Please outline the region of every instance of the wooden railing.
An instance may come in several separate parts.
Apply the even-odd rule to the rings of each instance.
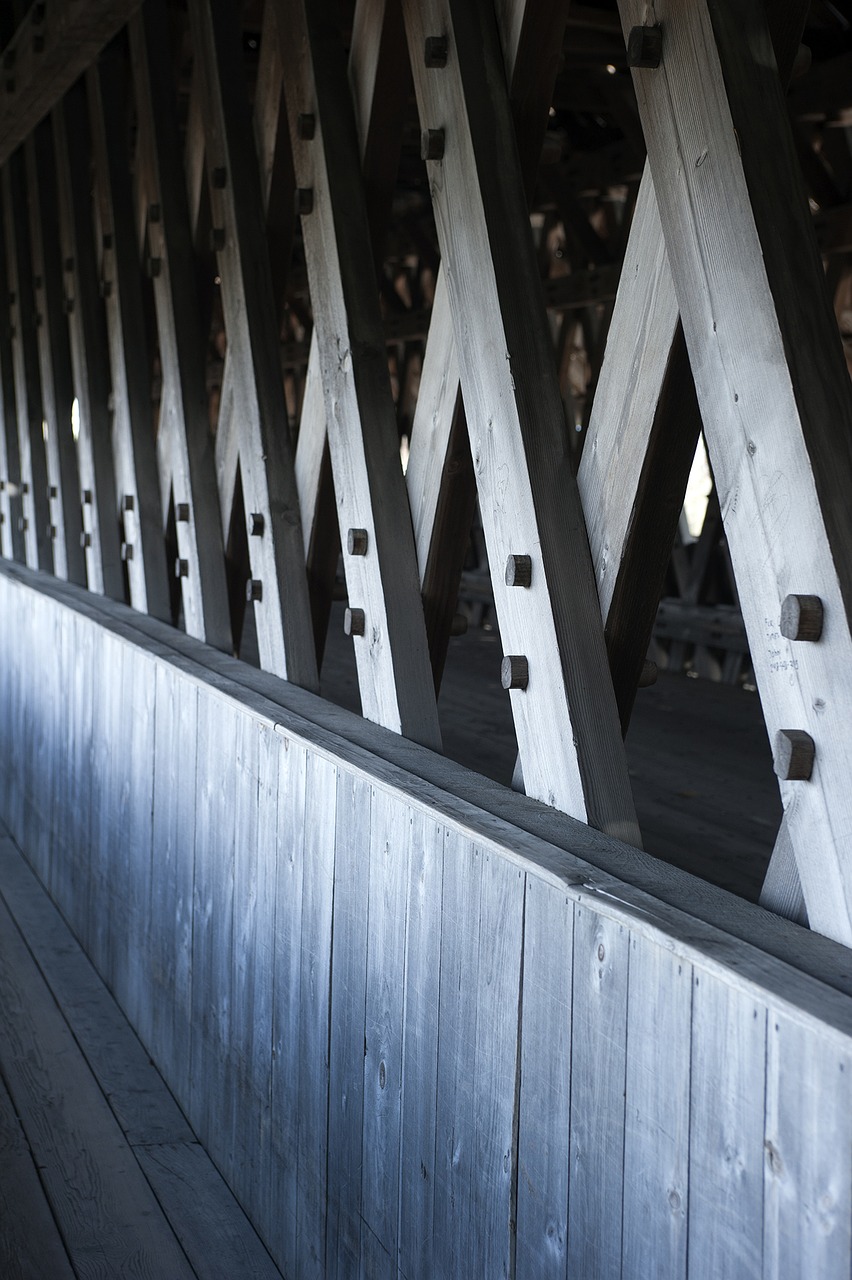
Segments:
[[[848,1276],[852,1225],[852,988],[845,949],[735,899],[273,678],[245,667],[162,624],[20,567],[3,564],[0,578],[0,813],[123,1006],[184,1109],[289,1277],[361,1274],[413,1277]]]

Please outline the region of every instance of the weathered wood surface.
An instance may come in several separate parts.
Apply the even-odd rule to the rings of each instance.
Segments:
[[[0,738],[3,813],[59,886],[69,924],[91,941],[106,976],[146,1028],[147,1045],[286,1274],[455,1275],[643,1275],[793,1275],[799,1258],[818,1257],[820,1276],[849,1271],[852,1172],[835,1139],[847,1112],[852,1035],[852,988],[844,949],[691,879],[523,797],[510,797],[521,826],[500,817],[499,792],[411,742],[398,754],[398,738],[257,671],[236,682],[241,665],[158,623],[57,581],[41,591],[23,566],[0,567],[0,714],[16,731]],[[97,693],[73,697],[58,717],[46,671],[68,684],[78,649],[100,675]],[[167,1134],[144,1168],[174,1188],[197,1155]],[[81,786],[55,785],[76,752]],[[119,733],[129,744],[118,763],[106,765]],[[143,814],[137,809],[132,771],[150,800]],[[141,1130],[153,1121],[131,1107],[128,1119]],[[189,993],[186,946],[194,956]]]

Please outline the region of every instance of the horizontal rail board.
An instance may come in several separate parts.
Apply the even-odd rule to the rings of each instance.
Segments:
[[[819,1259],[819,1275],[849,1273],[852,1169],[834,1140],[852,1078],[852,988],[847,951],[529,801],[126,609],[5,563],[0,584],[0,813],[132,1020],[198,1132],[287,1275],[338,1275],[358,1264],[368,1275],[614,1275],[793,1274],[804,1257]]]

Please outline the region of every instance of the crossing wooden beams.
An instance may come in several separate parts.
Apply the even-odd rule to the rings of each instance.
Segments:
[[[419,588],[377,293],[357,134],[339,38],[333,23],[300,0],[276,0],[291,140],[314,316],[318,358],[346,574],[363,714],[436,749],[441,744]]]
[[[818,745],[818,763],[810,782],[781,780],[788,830],[796,855],[812,926],[847,942],[852,941],[852,876],[845,853],[852,798],[845,783],[852,690],[844,674],[849,668],[852,555],[846,501],[852,479],[852,398],[822,280],[818,252],[789,131],[763,7],[759,3],[731,6],[724,0],[692,5],[657,2],[652,15],[664,34],[660,67],[633,71],[660,214],[770,738],[785,729],[807,730]],[[783,597],[802,590],[819,595],[832,622],[819,643],[793,643],[779,633]],[[625,0],[619,3],[625,35],[648,20],[644,5]]]
[[[638,837],[579,498],[570,465],[565,421],[545,322],[494,13],[486,3],[431,3],[403,5],[422,130],[429,155],[429,176],[456,337],[458,359],[504,651],[528,659],[529,681],[509,680],[527,792],[636,843]],[[531,586],[525,589],[507,586],[500,570],[515,553],[532,557]],[[435,60],[426,41],[446,41],[445,55]]]
[[[252,578],[246,589],[257,606],[255,613],[262,666],[307,688],[317,687],[317,676],[298,505],[278,349],[278,335],[262,212],[260,179],[250,121],[245,110],[240,31],[236,11],[223,0],[191,0],[190,9],[196,72],[201,78],[204,107],[205,155],[213,222],[211,243],[217,257],[228,343],[234,364],[242,478],[248,522]]]

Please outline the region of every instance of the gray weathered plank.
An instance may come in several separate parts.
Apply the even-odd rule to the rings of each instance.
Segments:
[[[445,827],[437,820],[412,809],[405,948],[399,1206],[399,1270],[409,1280],[425,1280],[432,1275],[434,1204],[439,1002]]]
[[[337,768],[335,762],[311,753],[307,761],[304,820],[304,857],[301,900],[299,1003],[299,1035],[294,1050],[298,1052],[297,1131],[298,1187],[296,1210],[296,1244],[299,1275],[324,1280],[326,1239],[329,1082],[329,1021]]]
[[[571,1086],[570,1181],[568,1211],[568,1275],[620,1275],[625,1111],[629,939],[624,926],[585,907],[576,906],[574,927]]]
[[[544,1280],[565,1280],[567,1263],[571,1065],[572,1008],[573,904],[561,888],[549,886],[528,875],[526,889],[523,974],[523,1015],[521,1029],[521,1075],[517,1164],[517,1227],[516,1266],[518,1275],[534,1275]]]
[[[371,812],[363,1095],[362,1214],[366,1227],[377,1239],[392,1262],[389,1272],[395,1276],[398,1245],[401,1117],[406,908],[411,842],[411,815],[383,791],[374,791]]]
[[[680,958],[643,937],[631,936],[630,947],[627,1042],[626,1117],[624,1155],[623,1277],[644,1280],[651,1276],[686,1277],[689,1151],[692,970]]]
[[[763,1275],[763,1148],[767,1019],[765,1006],[719,980],[696,972],[693,983],[689,1174],[688,1275],[702,1280],[730,1274],[745,1278]]]
[[[330,1024],[328,1211],[327,1251],[326,1264],[329,1280],[353,1279],[359,1275],[361,1244],[362,1133],[364,1100],[364,1059],[369,873],[365,853],[370,845],[372,787],[340,769],[337,786]]]
[[[852,1238],[852,1173],[848,1154],[852,1146],[852,1057],[770,1010],[767,1032],[767,1079],[764,1179],[764,1277],[776,1280],[811,1275],[830,1280],[848,1275]]]

